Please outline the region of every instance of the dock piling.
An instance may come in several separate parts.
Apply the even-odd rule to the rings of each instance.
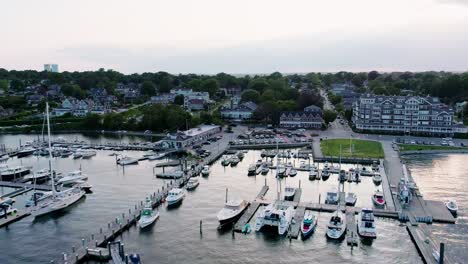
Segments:
[[[228,196],[228,188],[226,188],[225,201],[227,204]]]
[[[82,238],[82,246],[86,245],[85,244],[85,239]]]
[[[442,241],[440,244],[439,255],[439,264],[443,264],[444,262],[444,257],[445,245]]]
[[[200,220],[200,234],[202,234],[202,220]]]

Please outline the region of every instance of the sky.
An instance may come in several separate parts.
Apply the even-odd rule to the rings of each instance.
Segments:
[[[302,72],[371,71],[425,71],[429,70],[468,71],[468,0],[251,0],[127,0],[81,0],[77,1],[57,0],[0,0],[0,68],[22,70],[29,69],[42,70],[45,63],[57,63],[61,71],[75,71],[96,70],[100,68],[111,69],[125,73],[135,73],[165,71],[172,73],[200,73],[211,74],[222,72],[233,74],[283,72],[287,73]]]

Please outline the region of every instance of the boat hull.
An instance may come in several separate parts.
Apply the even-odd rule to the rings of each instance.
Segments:
[[[6,174],[2,174],[0,175],[0,179],[3,181],[10,181],[15,179],[18,178],[22,177],[30,173],[30,170],[28,169],[21,171],[17,173],[11,174],[10,173]]]
[[[146,218],[145,220],[140,219],[138,223],[140,229],[143,229],[154,224],[159,217],[159,214],[157,214],[150,218]]]

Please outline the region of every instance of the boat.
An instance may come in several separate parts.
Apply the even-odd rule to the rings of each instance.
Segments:
[[[267,164],[265,162],[261,167],[261,174],[264,175],[268,174],[269,170],[269,168]]]
[[[334,190],[327,192],[326,195],[325,203],[328,204],[338,204],[339,200],[339,196],[337,191],[332,191]]]
[[[354,206],[356,203],[357,199],[357,195],[354,193],[348,192],[346,198],[345,197],[346,206]]]
[[[452,214],[456,215],[458,210],[458,206],[455,200],[449,200],[449,201],[445,203],[445,204],[447,208]]]
[[[301,234],[303,239],[307,238],[308,237],[315,231],[317,224],[317,217],[310,211],[306,211],[304,215],[303,222],[302,220],[301,227]]]
[[[241,231],[241,233],[246,234],[250,234],[251,230],[251,226],[250,223],[246,223],[243,227]]]
[[[85,195],[85,192],[78,187],[74,187],[63,190],[64,191],[57,192],[55,186],[55,181],[54,177],[51,177],[52,195],[51,197],[35,203],[33,208],[32,208],[31,212],[34,217],[38,217],[58,211],[65,209],[79,200]],[[46,117],[47,121],[48,143],[48,148],[51,153],[51,140],[50,131],[49,110],[49,106],[46,102]],[[53,171],[52,166],[52,159],[50,154],[49,156],[49,171]]]
[[[31,194],[31,198],[26,201],[25,206],[28,207],[33,206],[37,203],[44,200],[52,197],[52,191],[46,191],[48,192],[40,191],[34,191],[32,195]]]
[[[323,169],[321,173],[321,178],[325,181],[329,178],[330,174],[330,173],[329,169]]]
[[[242,160],[244,157],[245,156],[243,152],[241,151],[240,150],[237,154],[238,159]]]
[[[229,166],[231,161],[230,162],[230,157],[223,157],[222,161],[221,162],[222,166]]]
[[[296,188],[290,187],[285,187],[284,198],[285,200],[292,201],[294,198],[296,190]]]
[[[146,155],[150,153],[148,153],[144,155],[143,156],[149,160],[156,160],[161,159],[167,154],[165,153],[160,153],[158,154],[153,152],[153,155]]]
[[[223,208],[218,212],[217,217],[218,220],[221,226],[223,226],[227,224],[235,222],[241,216],[244,211],[248,206],[248,203],[244,200],[239,200],[241,199],[237,200],[230,200],[225,203]]]
[[[3,166],[1,170],[0,171],[0,180],[5,181],[10,181],[15,179],[20,178],[30,173],[30,167],[20,166],[13,167]]]
[[[383,193],[378,190],[377,190],[372,197],[372,200],[375,205],[380,206],[384,206],[385,204],[385,200],[383,194]]]
[[[292,177],[296,176],[297,174],[297,170],[293,168],[291,168],[289,172],[289,176]]]
[[[339,208],[335,211],[335,214],[331,217],[329,223],[328,221],[327,227],[326,236],[331,239],[341,239],[344,235],[346,231],[346,227],[347,223],[346,222],[346,218]]]
[[[141,264],[141,259],[139,254],[136,254],[134,253],[130,255],[129,257],[130,263],[128,264]]]
[[[47,169],[43,169],[38,171],[30,175],[24,177],[24,180],[28,181],[32,181],[36,183],[41,183],[45,182],[50,178],[51,174],[49,170]]]
[[[198,177],[193,177],[189,179],[186,186],[187,190],[193,190],[197,188],[199,184],[199,180]]]
[[[380,174],[379,173],[375,173],[373,176],[373,180],[374,184],[378,185],[381,184],[382,180],[382,178]]]
[[[138,164],[138,159],[129,157],[128,156],[124,156],[124,157],[119,158],[117,161],[118,164],[123,166],[127,165]]]
[[[344,183],[347,179],[346,175],[346,171],[345,170],[341,170],[339,171],[339,175],[338,179],[340,183]]]
[[[0,162],[2,162],[6,161],[11,157],[7,154],[0,156]]]
[[[68,150],[64,150],[60,152],[60,157],[65,158],[66,158],[72,155],[73,153],[73,152]]]
[[[182,189],[178,188],[174,188],[170,190],[167,197],[166,198],[167,205],[170,206],[178,204],[182,201],[185,196],[185,191]]]
[[[309,180],[315,180],[317,177],[317,171],[312,169],[309,171]]]
[[[159,217],[159,211],[155,210],[153,210],[151,201],[148,197],[146,200],[145,206],[141,212],[139,221],[138,222],[138,226],[142,229],[149,226],[155,222]]]
[[[359,220],[357,225],[358,233],[361,237],[365,238],[369,238],[373,239],[377,237],[376,231],[376,227],[374,217],[373,210],[370,208],[362,208]]]
[[[230,163],[231,167],[233,167],[237,165],[240,161],[240,159],[236,156],[235,155],[230,158]]]
[[[322,170],[326,170],[330,169],[330,167],[328,162],[327,160],[324,164],[324,169]]]
[[[299,169],[303,171],[307,171],[311,170],[312,166],[308,165],[310,164],[305,163],[305,161],[302,161],[299,166]]]
[[[75,171],[69,172],[67,175],[59,179],[57,183],[59,184],[66,185],[71,184],[77,181],[82,181],[87,179],[88,178],[86,174],[83,174],[81,170],[77,170]]]
[[[266,150],[262,150],[260,155],[262,158],[266,157],[266,152],[267,154]]]
[[[94,156],[96,156],[97,152],[96,154],[96,151],[84,151],[86,152],[82,152],[82,159],[88,159]]]
[[[257,215],[255,225],[255,231],[257,232],[261,230],[265,226],[269,226],[276,227],[278,235],[284,235],[287,231],[292,221],[293,216],[295,211],[293,207],[282,204],[281,201],[276,201],[263,208],[263,210]]]
[[[371,167],[373,171],[379,171],[379,163],[378,165],[377,161],[373,161],[372,167]]]
[[[3,204],[1,205],[0,206],[0,218],[4,218],[6,213],[6,215],[13,215],[17,213],[17,209],[12,207],[12,205],[10,204]]]
[[[282,164],[278,164],[277,167],[277,175],[280,177],[284,177],[286,172],[286,169],[284,165]]]
[[[256,166],[255,164],[251,164],[248,168],[248,176],[251,176],[256,175]]]
[[[209,167],[208,165],[204,165],[202,170],[201,172],[202,176],[208,176],[210,173]]]
[[[76,151],[73,155],[73,159],[78,159],[82,157],[82,152],[80,151]]]
[[[36,152],[36,149],[32,147],[26,147],[18,151],[16,157],[17,155],[17,159],[18,158],[26,157],[32,155],[35,150]]]

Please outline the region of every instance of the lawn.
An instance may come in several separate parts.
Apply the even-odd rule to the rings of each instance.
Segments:
[[[425,145],[420,145],[404,144],[400,144],[398,145],[401,151],[410,151],[429,150],[458,150],[463,148],[452,146],[445,146]]]
[[[349,139],[330,139],[326,140],[322,140],[320,145],[322,152],[324,156],[340,156],[340,144],[341,146],[341,153],[342,157],[348,157],[371,158],[383,158],[384,154],[382,146],[380,142],[375,141],[361,140],[351,139],[351,143]],[[352,147],[352,152],[350,149],[350,142]]]

